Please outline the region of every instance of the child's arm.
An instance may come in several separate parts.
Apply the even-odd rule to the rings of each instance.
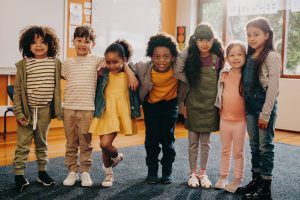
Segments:
[[[100,56],[97,57],[98,61],[97,72],[97,77],[103,76],[102,75],[104,70],[106,66],[105,58],[103,57],[98,57]]]
[[[61,79],[67,80],[66,79],[66,67],[65,62],[67,61],[64,61],[61,65],[61,74],[60,72]]]
[[[20,70],[19,72],[19,67],[17,67],[17,72],[15,77],[14,88],[13,101],[14,105],[13,107],[13,111],[16,117],[17,122],[19,125],[23,125],[26,120],[25,114],[23,112],[22,101],[21,84],[21,80],[20,82],[21,77]],[[17,66],[19,64],[18,62]]]
[[[265,64],[268,69],[269,75],[268,79],[268,83],[266,93],[266,98],[262,110],[260,114],[259,125],[260,128],[267,128],[271,113],[274,107],[274,104],[279,92],[279,81],[281,73],[281,61],[280,57],[277,53],[273,52],[270,52],[268,56],[266,58]]]
[[[184,70],[186,60],[188,56],[188,47],[186,47],[177,57],[174,64],[174,74],[175,78],[176,78],[186,83],[188,83]]]
[[[137,90],[139,84],[138,80],[135,76],[134,72],[131,69],[127,63],[124,66],[124,70],[128,77],[128,83],[130,88],[134,91],[136,91],[136,88]]]
[[[222,103],[222,95],[224,87],[224,83],[225,79],[228,74],[229,70],[229,68],[223,68],[220,72],[217,85],[217,94],[216,98],[215,105],[217,108],[221,109]]]

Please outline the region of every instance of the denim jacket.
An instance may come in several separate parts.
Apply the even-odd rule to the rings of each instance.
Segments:
[[[108,81],[108,77],[109,71],[106,69],[105,68],[103,75],[97,79],[96,93],[95,96],[95,108],[94,117],[101,117],[105,109],[105,105],[106,105],[105,101],[104,90],[106,86]],[[131,113],[131,118],[137,118],[141,116],[140,108],[140,104],[138,90],[136,91],[132,91],[130,88],[129,90],[130,105]]]

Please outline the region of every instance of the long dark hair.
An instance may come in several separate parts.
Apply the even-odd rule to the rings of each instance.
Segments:
[[[220,58],[219,62],[218,75],[224,63],[224,51],[222,47],[222,43],[216,38],[215,39],[213,31],[210,25],[205,23],[200,23],[195,30],[194,34],[190,37],[189,43],[188,54],[187,61],[186,59],[184,70],[189,83],[191,87],[195,86],[197,83],[199,79],[200,68],[202,67],[201,59],[200,54],[201,56],[201,53],[196,43],[198,39],[205,39],[209,40],[213,39],[213,43],[210,52],[216,55]]]
[[[264,32],[269,34],[269,36],[265,43],[265,45],[263,49],[255,59],[254,61],[255,63],[254,71],[255,75],[255,81],[252,82],[255,83],[251,86],[252,88],[252,90],[259,81],[259,74],[261,66],[265,60],[268,55],[270,51],[274,51],[273,38],[273,31],[270,24],[269,20],[263,17],[257,17],[259,18],[255,18],[249,21],[246,26],[246,29],[250,27],[254,27],[258,28]],[[248,44],[247,58],[249,58],[252,56],[255,51],[255,49],[251,48]]]
[[[236,40],[238,41],[234,41],[230,42],[226,48],[226,55],[227,59],[230,52],[231,49],[236,46],[239,46],[242,50],[246,58],[246,47],[244,43],[240,41]],[[243,73],[241,73],[241,79],[239,85],[239,92],[240,96],[243,96]],[[242,71],[243,71],[246,64],[246,62],[245,62],[242,67]]]

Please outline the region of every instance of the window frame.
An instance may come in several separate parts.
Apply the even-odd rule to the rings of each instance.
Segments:
[[[282,10],[282,18],[283,22],[282,31],[282,49],[280,53],[281,55],[282,66],[281,73],[281,78],[298,79],[300,79],[300,74],[295,75],[285,74],[284,73],[285,67],[286,69],[287,49],[287,42],[288,36],[287,38],[288,25],[287,23],[289,19],[289,14],[286,12],[288,11],[286,8]],[[227,4],[228,0],[202,0],[198,0],[197,20],[197,24],[199,24],[202,20],[202,14],[203,4],[206,3],[219,2],[221,1],[223,4],[223,16],[222,27],[222,38],[221,38],[225,45],[227,42],[226,36],[227,32],[227,17],[228,19],[227,10]]]

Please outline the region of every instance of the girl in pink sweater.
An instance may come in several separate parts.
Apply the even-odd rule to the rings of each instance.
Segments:
[[[234,41],[227,46],[226,51],[226,57],[228,65],[222,69],[218,83],[218,93],[215,104],[220,110],[220,128],[221,150],[220,176],[214,188],[224,189],[230,192],[234,193],[241,183],[244,176],[244,164],[245,152],[244,148],[245,144],[246,128],[246,121],[245,108],[243,96],[242,78],[242,70],[245,63],[246,55],[246,47],[241,41]],[[232,150],[233,148],[234,168],[234,180],[228,184],[228,178],[230,167],[230,163],[232,155]]]

